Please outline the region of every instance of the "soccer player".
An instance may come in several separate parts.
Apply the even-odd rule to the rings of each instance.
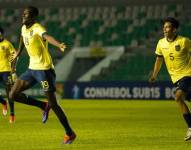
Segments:
[[[38,8],[31,6],[24,8],[22,16],[22,22],[21,35],[19,47],[17,53],[13,57],[14,60],[17,56],[18,57],[25,45],[26,49],[30,58],[29,66],[28,70],[17,79],[10,93],[11,99],[15,99],[16,101],[30,105],[36,106],[44,110],[43,117],[43,122],[45,123],[48,117],[48,113],[51,107],[54,112],[60,121],[66,132],[63,143],[68,144],[72,143],[76,136],[76,135],[70,126],[67,118],[65,114],[57,102],[55,94],[55,79],[56,77],[51,57],[48,50],[48,42],[57,47],[63,52],[66,46],[62,43],[58,42],[55,38],[49,35],[46,30],[42,25],[37,22],[38,12]],[[46,103],[35,99],[26,95],[21,92],[33,86],[36,82],[40,83],[43,89],[48,100],[48,108]]]
[[[181,36],[177,34],[177,30],[179,26],[179,22],[175,18],[169,17],[168,17],[163,20],[163,28],[164,38],[160,39],[158,42],[155,53],[156,53],[156,59],[153,71],[149,79],[150,82],[154,82],[161,68],[163,61],[163,59],[165,63],[169,74],[170,74],[171,78],[172,81],[177,88],[175,94],[175,100],[180,108],[181,112],[186,123],[188,127],[188,130],[186,135],[184,139],[186,141],[191,140],[191,114],[189,109],[187,105],[184,101],[187,97],[190,91],[191,85],[191,42],[188,38]]]
[[[9,96],[9,92],[11,88],[12,84],[13,86],[12,73],[16,72],[15,71],[15,69],[13,69],[11,62],[11,60],[10,60],[13,53],[15,53],[15,50],[12,44],[6,39],[5,39],[4,35],[4,31],[0,26],[0,81],[5,87],[9,104],[10,108],[10,120],[9,118],[10,123],[14,123],[15,119],[14,114],[14,102],[10,100]],[[0,101],[3,105],[3,115],[6,115],[7,113],[7,104],[3,97],[0,97]]]

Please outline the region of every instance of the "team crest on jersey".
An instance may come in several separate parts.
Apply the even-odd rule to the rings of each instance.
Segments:
[[[1,49],[4,50],[6,49],[5,46],[1,46]]]
[[[176,51],[180,51],[181,47],[180,49],[180,45],[175,45],[175,49]]]
[[[33,30],[30,31],[30,36],[34,35],[33,34]]]

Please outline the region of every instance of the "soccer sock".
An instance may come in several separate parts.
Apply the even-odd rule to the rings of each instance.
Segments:
[[[18,95],[17,96],[15,99],[16,102],[18,102],[29,105],[35,106],[41,108],[43,111],[44,109],[46,104],[44,104],[46,103],[35,99],[32,97],[28,96],[23,93],[21,93]]]
[[[10,110],[10,115],[14,115],[14,101],[12,101],[8,99]]]
[[[191,114],[189,113],[185,114],[183,114],[183,116],[188,126],[188,128],[191,128]]]
[[[67,118],[65,114],[59,105],[53,105],[55,106],[51,107],[52,109],[55,113],[59,120],[63,126],[65,128],[66,132],[67,135],[71,135],[73,132],[70,126]]]
[[[6,104],[6,102],[2,96],[0,94],[0,103],[4,105]]]

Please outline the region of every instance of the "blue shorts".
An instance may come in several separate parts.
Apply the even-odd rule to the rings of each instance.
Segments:
[[[56,76],[55,71],[53,69],[45,70],[36,70],[26,69],[28,70],[19,77],[22,80],[29,82],[29,86],[31,86],[31,87],[37,83],[41,83],[40,84],[42,87],[44,91],[48,91],[55,92],[56,90],[55,82]]]
[[[186,95],[187,99],[191,99],[191,77],[183,77],[183,78],[176,82],[175,84],[177,88],[177,90],[180,89],[186,93]]]
[[[12,85],[13,83],[12,77],[10,72],[0,72],[0,82],[1,82],[5,85]]]

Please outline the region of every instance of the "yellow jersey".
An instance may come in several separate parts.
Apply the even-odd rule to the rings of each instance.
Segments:
[[[23,24],[21,31],[21,36],[22,34],[24,44],[28,53],[30,59],[29,64],[29,68],[35,70],[47,70],[51,68],[54,68],[51,57],[48,50],[48,42],[42,37],[45,32],[46,34],[46,31],[44,27],[38,23],[36,23],[31,26],[31,27],[27,29],[25,24],[24,26]]]
[[[165,38],[160,39],[157,45],[155,53],[158,55],[163,56],[167,69],[171,77],[173,83],[177,82],[177,81],[186,76],[187,76],[191,77],[191,42],[188,38],[180,36],[177,36],[175,40],[171,42],[167,41],[167,39]]]
[[[1,43],[0,41],[0,72],[8,72],[6,71],[10,72],[11,70],[11,66],[10,57],[13,52],[15,52],[15,48],[13,46],[8,40],[4,39]]]

